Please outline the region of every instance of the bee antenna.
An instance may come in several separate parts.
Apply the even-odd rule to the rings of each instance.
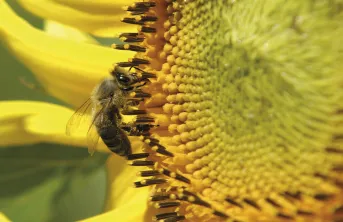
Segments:
[[[130,72],[132,68],[137,68],[135,66],[131,66],[128,71]]]

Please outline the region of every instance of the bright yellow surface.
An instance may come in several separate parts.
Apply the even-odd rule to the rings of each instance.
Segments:
[[[135,30],[134,26],[122,23],[120,19],[125,16],[125,12],[122,8],[124,4],[129,5],[134,1],[130,0],[124,1],[85,1],[73,0],[75,1],[57,0],[53,1],[49,0],[19,0],[18,2],[26,9],[32,13],[46,19],[53,20],[75,27],[83,31],[91,33],[99,36],[108,37],[114,37],[119,32],[131,32]]]
[[[0,15],[6,19],[0,19],[0,37],[13,54],[31,70],[49,93],[65,102],[77,107],[81,104],[88,98],[91,91],[100,80],[109,74],[109,71],[114,63],[125,60],[125,58],[132,57],[133,53],[124,51],[115,51],[110,48],[84,43],[66,40],[62,38],[54,37],[32,27],[25,21],[17,16],[7,5],[4,1],[0,1]]]
[[[10,221],[4,214],[0,212],[0,222],[10,222]]]
[[[4,146],[26,144],[33,144],[42,142],[57,143],[79,146],[86,146],[85,131],[74,137],[70,137],[65,134],[66,124],[74,111],[61,106],[47,103],[30,101],[2,101],[0,104],[1,115],[0,116],[0,145]]]
[[[135,221],[139,222],[144,220],[147,210],[147,202],[149,195],[149,187],[138,189],[133,187],[133,181],[135,181],[137,177],[136,174],[136,170],[132,167],[127,165],[127,161],[118,156],[112,155],[108,160],[107,164],[107,168],[109,172],[108,179],[108,183],[109,183],[106,207],[109,211],[105,213],[86,220],[84,220],[88,222],[99,221],[114,221],[128,222]]]

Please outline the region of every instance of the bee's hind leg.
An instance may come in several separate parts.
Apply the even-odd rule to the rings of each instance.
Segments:
[[[143,122],[145,123],[136,120],[135,122],[129,123],[121,123],[120,128],[128,133],[129,136],[142,136],[140,135],[146,136],[150,135],[150,129],[159,126],[148,122]],[[145,120],[149,121],[151,119],[154,121],[152,118],[148,117],[146,117],[144,118],[150,118]]]
[[[150,131],[151,129],[159,126],[160,125],[155,124],[155,119],[151,117],[144,115],[145,116],[138,115],[136,119],[132,122],[128,123],[121,123],[120,127],[125,131],[128,132],[129,136],[135,136],[146,135],[150,135]],[[140,111],[138,110],[132,110],[135,111]]]
[[[138,117],[135,122],[129,123],[122,123],[121,128],[122,129],[127,132],[129,136],[143,136],[143,141],[148,144],[151,150],[165,156],[172,157],[174,156],[174,154],[166,149],[167,148],[162,145],[161,145],[158,139],[153,138],[150,134],[150,129],[159,126],[152,123],[154,123],[154,119],[150,117],[145,116],[139,117]],[[142,158],[146,158],[149,153],[138,153],[136,154],[132,154],[128,156],[129,160]]]

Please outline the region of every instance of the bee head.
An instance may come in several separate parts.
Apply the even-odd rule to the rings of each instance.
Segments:
[[[120,88],[126,88],[133,84],[134,82],[134,80],[130,74],[124,69],[118,66],[111,72],[112,76],[116,79]]]
[[[116,78],[120,86],[129,86],[131,83],[132,82],[130,78],[127,76],[121,73],[117,73],[116,76]]]

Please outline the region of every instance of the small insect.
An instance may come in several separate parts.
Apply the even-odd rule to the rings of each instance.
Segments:
[[[112,73],[113,77],[105,79],[98,85],[94,89],[91,96],[73,115],[68,122],[66,128],[66,134],[71,135],[78,131],[82,122],[89,121],[90,125],[88,130],[87,137],[88,151],[92,156],[98,143],[99,137],[101,137],[106,146],[113,152],[121,156],[127,157],[128,155],[132,154],[131,145],[126,133],[121,127],[122,119],[120,112],[127,109],[131,105],[137,105],[137,99],[129,100],[127,95],[132,91],[146,84],[136,85],[143,80],[135,75],[133,75],[124,69],[117,66]],[[91,109],[91,116],[88,115]]]

